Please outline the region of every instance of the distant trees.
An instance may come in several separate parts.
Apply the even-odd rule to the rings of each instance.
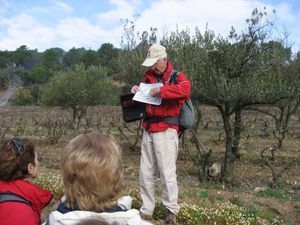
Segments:
[[[7,68],[0,68],[0,89],[4,88],[4,89],[8,87],[10,78],[12,76],[12,72],[9,67]]]
[[[80,55],[86,50],[83,48],[79,48],[77,49],[73,47],[74,48],[72,48],[64,54],[62,61],[64,66],[65,67],[67,68],[73,66],[77,64],[79,64],[80,60]]]
[[[116,70],[115,61],[120,50],[116,48],[110,43],[103,43],[97,51],[91,49],[87,50],[83,48],[73,48],[66,52],[60,48],[51,48],[47,49],[43,52],[37,52],[37,50],[30,50],[27,46],[23,45],[18,48],[14,51],[0,51],[0,87],[6,88],[11,81],[16,78],[20,78],[24,87],[18,89],[14,97],[13,104],[23,105],[30,104],[38,104],[38,100],[40,96],[40,92],[43,87],[55,73],[69,69],[79,64],[83,64],[87,68],[93,66],[99,66],[104,67],[108,76],[115,77]]]
[[[108,75],[113,76],[116,72],[117,69],[116,60],[119,54],[120,50],[116,48],[110,43],[103,43],[99,49],[97,50],[97,54],[99,62],[100,65],[103,66],[107,67],[109,71],[108,70]]]
[[[27,46],[23,45],[22,45],[14,51],[0,51],[0,82],[2,79],[3,83],[0,85],[4,86],[9,83],[9,81],[13,82],[14,76],[17,75],[21,75],[25,71],[31,70],[34,66],[40,63],[40,60],[41,54],[36,51],[38,50],[29,50]]]
[[[29,50],[27,46],[24,45],[20,46],[20,47],[16,49],[12,55],[12,59],[11,57],[13,63],[17,66],[27,67],[26,66],[26,62],[27,60],[30,56],[31,55]]]
[[[105,43],[101,45],[101,46],[97,51],[98,59],[99,57],[99,62],[102,66],[111,67],[113,66],[113,62],[116,57],[117,57],[118,53],[119,50],[114,47],[111,43]]]
[[[0,51],[0,88],[5,88],[8,86],[10,77],[11,77],[11,72],[12,74],[11,67],[12,66],[10,63],[11,59],[11,53],[7,51]]]
[[[33,68],[33,67],[41,62],[41,53],[37,52],[37,50],[30,50],[26,45],[22,45],[14,51],[12,52],[10,52],[10,56],[9,63],[10,64],[15,66],[17,70],[21,70],[21,71],[25,70],[29,70]]]
[[[97,53],[93,50],[89,49],[89,50],[83,52],[80,57],[80,63],[82,63],[86,68],[93,65],[99,65],[99,61],[97,57]]]
[[[51,48],[46,50],[45,50],[42,55],[42,64],[49,69],[56,71],[62,69],[62,62],[63,56],[65,53],[65,51],[63,49],[59,48]]]
[[[7,51],[0,51],[0,68],[4,68],[11,63],[11,52]]]

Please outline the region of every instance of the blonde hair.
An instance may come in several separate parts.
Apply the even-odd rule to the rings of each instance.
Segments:
[[[109,135],[92,133],[80,135],[72,139],[66,146],[62,155],[62,171],[66,194],[66,204],[69,208],[91,211],[101,211],[105,208],[113,205],[116,197],[120,192],[122,185],[122,178],[123,170],[121,158],[121,152],[113,137]]]

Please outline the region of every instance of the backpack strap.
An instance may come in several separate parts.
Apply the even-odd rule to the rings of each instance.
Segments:
[[[67,207],[68,206],[64,203],[66,202],[61,202],[58,207],[57,210],[58,211],[63,214],[65,214],[72,211],[76,211],[81,210],[77,207],[73,208],[74,209]],[[94,211],[100,213],[104,212],[109,213],[110,213],[122,211],[127,211],[127,209],[123,209],[118,205],[113,205],[113,206],[105,208],[101,211]]]
[[[173,69],[170,76],[169,77],[169,78],[166,83],[170,83],[169,82],[172,84],[176,84],[177,82],[177,78],[180,72],[179,72],[174,69]]]
[[[9,202],[20,202],[26,204],[31,207],[32,207],[32,204],[24,198],[19,195],[15,194],[11,192],[3,192],[1,193],[0,194],[0,203]]]

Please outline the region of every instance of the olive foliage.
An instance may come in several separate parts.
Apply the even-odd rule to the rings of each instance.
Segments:
[[[118,94],[117,88],[112,84],[112,80],[106,76],[107,72],[103,67],[90,66],[86,70],[84,65],[76,65],[76,66],[70,70],[58,72],[45,86],[43,89],[41,99],[41,104],[47,106],[59,106],[63,108],[71,109],[73,113],[73,120],[75,128],[78,128],[81,119],[86,115],[88,107],[99,105],[112,105],[116,104]]]

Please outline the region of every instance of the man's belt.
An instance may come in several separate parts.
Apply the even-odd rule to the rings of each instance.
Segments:
[[[175,125],[179,125],[179,118],[178,116],[172,117],[173,116],[168,116],[166,117],[146,117],[145,120],[148,124],[153,123],[163,122],[169,124]]]

